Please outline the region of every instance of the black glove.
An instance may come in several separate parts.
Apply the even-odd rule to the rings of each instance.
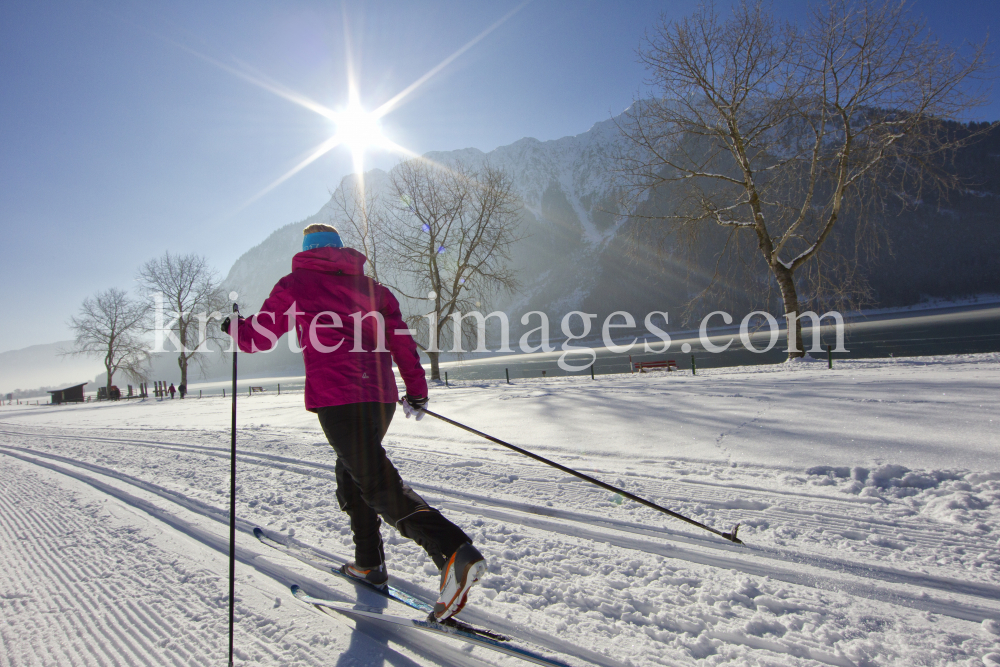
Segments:
[[[417,411],[424,409],[429,400],[427,396],[422,397],[418,397],[407,394],[405,396],[406,401],[410,407]]]
[[[221,329],[224,333],[229,334],[230,326],[231,324],[229,316],[219,325]]]

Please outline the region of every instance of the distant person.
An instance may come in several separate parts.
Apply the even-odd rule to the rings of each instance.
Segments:
[[[241,317],[236,335],[239,348],[243,352],[269,351],[279,338],[294,326],[305,358],[305,409],[316,413],[327,438],[336,453],[337,498],[341,509],[348,514],[355,545],[355,560],[343,566],[340,572],[381,588],[388,584],[379,515],[403,536],[412,539],[426,551],[441,572],[439,597],[432,612],[439,621],[453,616],[464,607],[469,589],[486,573],[486,563],[468,536],[404,483],[381,445],[399,399],[391,362],[396,363],[406,388],[403,412],[420,420],[428,398],[428,387],[414,341],[391,291],[363,274],[364,254],[344,246],[335,227],[315,223],[304,229],[303,251],[293,256],[291,273],[279,280],[257,314],[247,319]],[[230,320],[223,321],[223,330],[230,334]]]
[[[168,389],[168,391],[170,395],[171,400],[175,398],[174,397],[176,390],[173,384],[174,383],[171,383]]]
[[[180,399],[184,399],[187,392],[187,388],[186,384],[182,383],[182,384],[178,385],[178,391],[180,395]]]

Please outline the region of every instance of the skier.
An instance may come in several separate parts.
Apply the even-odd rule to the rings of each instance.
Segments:
[[[170,394],[170,398],[173,399],[175,394],[176,390],[173,384],[174,383],[171,383],[168,390]]]
[[[224,331],[236,337],[239,350],[250,353],[272,349],[280,336],[294,328],[303,351],[306,372],[305,409],[316,413],[326,436],[337,455],[336,472],[338,505],[349,517],[355,545],[355,560],[341,567],[341,573],[381,588],[387,586],[388,578],[378,516],[423,548],[441,572],[439,597],[432,613],[439,621],[452,617],[464,607],[469,589],[486,573],[486,563],[467,535],[404,483],[381,444],[394,414],[398,393],[392,369],[394,360],[406,387],[403,408],[407,418],[421,419],[428,399],[428,388],[415,343],[391,291],[363,274],[364,254],[344,246],[336,229],[330,225],[314,224],[304,228],[303,251],[293,256],[291,273],[279,280],[257,314],[240,320],[237,330],[231,332],[229,317],[221,324]]]

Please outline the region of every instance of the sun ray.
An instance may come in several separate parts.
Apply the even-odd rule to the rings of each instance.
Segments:
[[[419,154],[385,138],[385,147],[389,150],[411,159],[420,161],[434,167],[451,173],[456,174],[448,165],[434,160],[424,155]]]
[[[315,101],[308,97],[288,88],[255,69],[247,63],[237,60],[241,67],[245,68],[243,72],[234,68],[234,73],[245,80],[264,89],[327,118],[332,118],[334,111],[328,107]]]
[[[325,117],[331,118],[334,113],[331,109],[299,93],[290,89],[260,73],[253,72],[253,68],[241,61],[237,61],[245,70],[224,63],[187,46],[179,43],[174,42],[179,48],[204,61],[245,81]]]
[[[446,164],[433,160],[423,155],[421,155],[389,140],[385,138],[386,148],[407,158],[425,163],[436,169],[439,169],[455,176],[461,175]]]
[[[245,208],[262,197],[337,146],[341,144],[341,138],[338,133],[322,143],[294,167],[254,195],[241,205],[234,213],[235,213]]]
[[[348,89],[348,103],[339,110],[329,108],[293,90],[257,71],[248,64],[238,60],[239,68],[229,65],[173,40],[167,40],[184,51],[232,75],[328,119],[337,125],[336,133],[316,148],[291,169],[252,196],[229,215],[234,215],[267,194],[338,145],[345,145],[350,150],[353,170],[357,175],[363,196],[365,153],[372,148],[381,148],[411,159],[419,159],[442,169],[451,171],[447,166],[428,159],[390,140],[381,133],[380,119],[399,106],[409,95],[506,22],[533,0],[524,1],[374,111],[366,111],[361,104],[354,68],[351,36],[348,24],[346,5],[342,4],[343,22],[345,37],[345,58]]]
[[[425,159],[425,158],[405,147],[392,141],[387,138],[383,138],[383,146],[388,150],[405,156],[411,158]]]
[[[388,101],[377,108],[373,113],[378,117],[384,116],[396,107],[407,96],[491,33],[516,14],[533,0],[526,0],[519,5],[460,48]]]
[[[353,42],[349,26],[350,25],[347,10],[346,2],[341,2],[341,9],[344,43],[346,72],[348,81],[348,85],[349,103],[351,94],[357,95],[357,89],[354,71]]]

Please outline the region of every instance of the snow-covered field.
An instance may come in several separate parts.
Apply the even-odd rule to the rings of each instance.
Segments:
[[[474,537],[491,566],[462,618],[513,635],[573,665],[1000,665],[1000,354],[840,363],[833,371],[818,363],[681,373],[567,378],[434,388],[430,408],[726,531],[741,522],[742,548],[430,418],[416,423],[398,414],[385,443],[405,479]],[[3,406],[0,416],[0,665],[224,665],[227,640],[229,400],[215,398],[64,406]],[[350,532],[335,499],[334,457],[301,393],[240,398],[237,591],[237,663],[281,665],[512,665],[524,663],[453,640],[326,615],[293,599],[287,586],[297,582],[313,594],[353,601],[359,593],[349,583],[258,543],[248,531],[256,524],[309,545],[316,560],[351,556]],[[401,587],[432,598],[437,574],[420,549],[385,527],[391,572]],[[394,603],[387,610],[409,616],[408,609]]]

